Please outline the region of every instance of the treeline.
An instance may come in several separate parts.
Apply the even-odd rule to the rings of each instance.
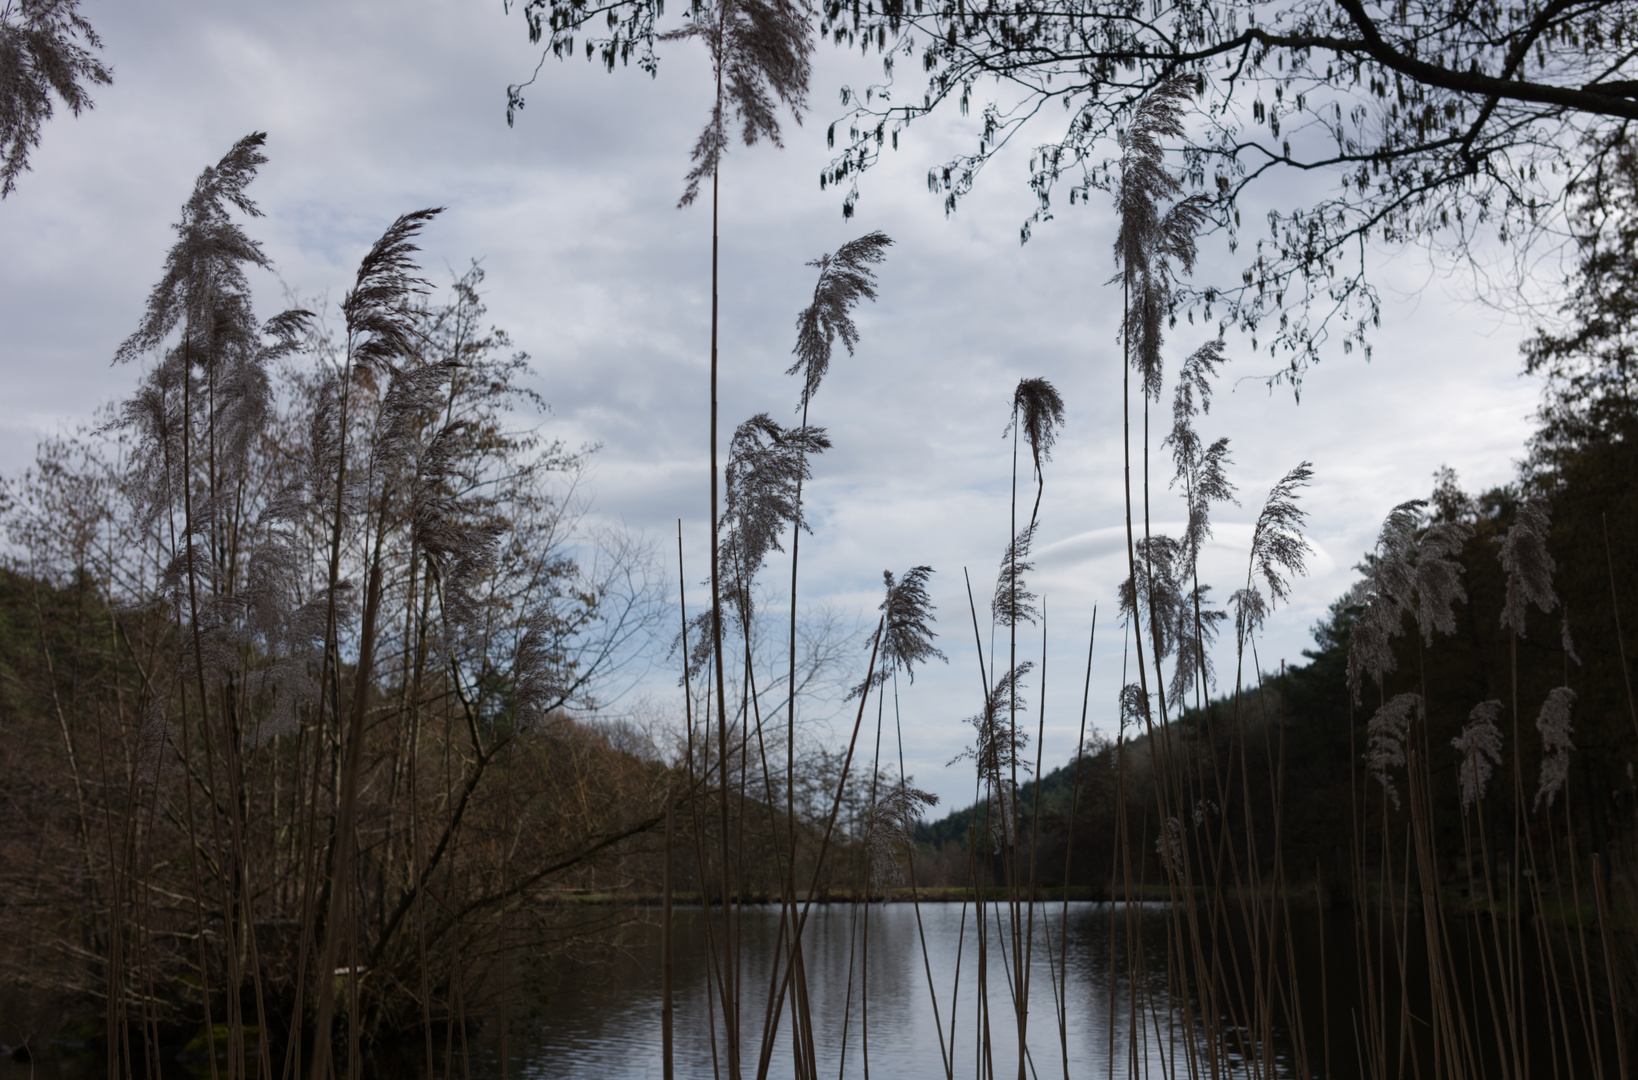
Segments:
[[[1129,721],[1122,742],[1090,741],[1078,758],[1018,787],[1018,845],[1009,848],[996,834],[994,800],[984,800],[917,828],[919,877],[941,887],[1014,880],[1053,892],[1066,883],[1093,897],[1177,898],[1178,880],[1167,859],[1168,818],[1198,856],[1197,895],[1254,903],[1271,889],[1279,904],[1411,909],[1415,921],[1505,913],[1535,926],[1550,946],[1540,961],[1558,992],[1575,979],[1590,1008],[1632,1030],[1638,1004],[1638,834],[1638,714],[1631,674],[1634,599],[1638,597],[1638,410],[1624,380],[1608,379],[1553,388],[1517,482],[1477,494],[1464,492],[1452,470],[1441,469],[1422,505],[1403,508],[1359,566],[1365,578],[1317,623],[1303,663],[1246,674],[1247,683],[1149,733]],[[1418,601],[1382,616],[1370,609],[1396,544]],[[1169,801],[1193,812],[1168,816],[1153,764],[1163,740],[1180,777]],[[1409,861],[1427,854],[1425,872]]]
[[[1530,488],[1547,494],[1552,525],[1546,540],[1559,607],[1550,613],[1531,607],[1525,632],[1515,640],[1497,617],[1506,600],[1507,580],[1498,554],[1526,496],[1518,483],[1469,496],[1450,470],[1440,470],[1429,498],[1430,522],[1460,521],[1474,532],[1455,557],[1466,599],[1454,604],[1455,631],[1425,644],[1406,611],[1404,633],[1392,642],[1396,669],[1383,686],[1354,701],[1347,684],[1351,631],[1362,609],[1345,595],[1313,629],[1314,646],[1302,653],[1306,662],[1264,672],[1258,684],[1187,711],[1174,727],[1185,757],[1199,773],[1202,813],[1219,814],[1272,860],[1277,823],[1285,864],[1331,891],[1351,888],[1347,866],[1351,813],[1350,788],[1366,772],[1367,722],[1386,698],[1405,690],[1426,694],[1427,746],[1443,871],[1450,881],[1465,881],[1462,853],[1461,754],[1452,745],[1480,701],[1501,701],[1509,714],[1503,737],[1521,747],[1524,811],[1535,810],[1544,752],[1535,721],[1551,690],[1564,685],[1574,691],[1574,758],[1560,796],[1588,850],[1601,851],[1628,832],[1637,795],[1638,725],[1624,652],[1632,646],[1620,599],[1638,595],[1633,539],[1638,533],[1638,428],[1629,417],[1610,436],[1557,452],[1553,468],[1531,476]],[[1137,732],[1120,748],[1106,739],[1089,742],[1080,758],[1019,785],[1020,836],[1036,839],[1037,881],[1052,888],[1068,882],[1106,895],[1114,872],[1114,778],[1120,753],[1144,775],[1150,739]],[[967,838],[985,835],[987,804],[978,803],[917,827],[928,883],[953,886],[967,880]],[[1483,802],[1487,838],[1506,836],[1517,796],[1511,785],[1496,785]],[[1128,798],[1136,823],[1155,802],[1149,782],[1129,782]],[[1232,774],[1247,797],[1218,805],[1211,777]],[[1287,776],[1281,820],[1275,823],[1272,793],[1282,766]],[[1074,854],[1067,857],[1073,805]],[[1150,880],[1162,880],[1155,862]]]

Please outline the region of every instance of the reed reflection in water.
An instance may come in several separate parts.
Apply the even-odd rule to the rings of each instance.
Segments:
[[[923,904],[921,914],[929,961],[924,962],[913,905],[814,906],[804,938],[821,1076],[864,1077],[867,1043],[869,1072],[889,1080],[938,1080],[946,1075],[939,1042],[952,1051],[956,1078],[979,1076],[979,925],[972,904]],[[1186,1077],[1180,1021],[1167,996],[1168,934],[1162,905],[1131,905],[1141,919],[1135,979],[1127,980],[1126,905],[1070,903],[1065,942],[1062,904],[1037,904],[1029,963],[1028,1041],[1032,1077],[1063,1076],[1056,987],[1060,948],[1067,959],[1065,1030],[1070,1077]],[[658,1078],[662,1075],[659,927],[640,927],[624,959],[571,992],[550,995],[537,1022],[510,1030],[507,1076],[534,1078]],[[699,909],[676,912],[676,1060],[678,1077],[727,1076],[720,1015],[712,1016],[716,990],[707,986],[708,955]],[[741,1019],[743,1075],[755,1076],[779,921],[778,907],[746,907],[744,915]],[[1005,903],[988,907],[989,1052],[997,1076],[1016,1076],[1018,1039],[1011,995],[1011,948]],[[501,1076],[499,1033],[490,1028],[471,1046],[473,1076]],[[794,1076],[788,1011],[771,1057],[770,1077]],[[940,1012],[935,1020],[928,969]],[[868,964],[863,927],[869,917]],[[713,1024],[719,1044],[713,1062]]]

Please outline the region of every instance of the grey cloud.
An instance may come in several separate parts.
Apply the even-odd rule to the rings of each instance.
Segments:
[[[521,22],[494,4],[365,1],[252,6],[170,0],[92,10],[117,78],[82,119],[55,119],[14,195],[0,206],[0,358],[9,391],[0,403],[0,470],[21,469],[37,437],[123,393],[136,375],[107,363],[135,323],[195,174],[243,133],[267,129],[270,162],[252,190],[268,215],[248,227],[267,247],[280,275],[255,282],[266,310],[281,305],[280,280],[300,293],[341,295],[359,253],[397,213],[439,203],[450,209],[425,236],[430,277],[482,257],[491,319],[533,355],[551,414],[539,422],[572,443],[601,442],[588,493],[593,517],[647,530],[669,561],[677,517],[683,518],[693,584],[705,567],[709,208],[674,209],[708,91],[702,58],[685,43],[664,53],[659,78],[548,59],[513,130],[504,125],[504,89],[535,67]],[[1103,606],[1092,715],[1112,723],[1121,647],[1111,600],[1124,573],[1118,297],[1109,290],[1111,221],[1104,207],[1065,208],[1020,248],[1016,229],[1033,207],[1016,147],[986,168],[977,193],[950,219],[924,185],[925,168],[967,143],[959,117],[918,124],[866,179],[857,217],[843,221],[840,193],[817,186],[838,84],[874,79],[878,63],[820,49],[811,115],[786,131],[787,149],[734,147],[723,165],[722,445],[736,422],[764,409],[783,421],[797,403],[797,383],[783,375],[812,280],[805,261],[875,227],[898,241],[881,268],[881,302],[860,309],[858,355],[838,355],[812,412],[837,443],[813,470],[814,537],[803,539],[806,596],[872,609],[882,569],[930,563],[946,666],[929,668],[904,699],[908,764],[923,785],[958,803],[970,797],[970,778],[942,768],[964,736],[958,719],[973,712],[977,672],[962,567],[983,602],[1009,531],[1010,444],[1001,438],[1013,386],[1022,376],[1048,377],[1064,395],[1070,417],[1050,463],[1038,550],[1050,626],[1047,760],[1067,756],[1074,738],[1066,687],[1078,679],[1093,602]],[[1238,379],[1278,365],[1230,336],[1227,378],[1201,434],[1231,436],[1244,506],[1223,508],[1208,571],[1244,573],[1238,528],[1256,518],[1249,500],[1300,459],[1313,458],[1318,475],[1306,503],[1329,551],[1272,624],[1264,657],[1296,656],[1388,506],[1428,490],[1432,469],[1448,460],[1471,486],[1503,481],[1527,431],[1534,388],[1516,379],[1515,335],[1432,287],[1413,306],[1389,297],[1374,363],[1335,356],[1310,373],[1301,404]],[[1180,518],[1154,416],[1150,457],[1157,522]],[[1169,336],[1179,355],[1210,335],[1185,321]],[[1141,467],[1141,419],[1134,427],[1134,466]]]

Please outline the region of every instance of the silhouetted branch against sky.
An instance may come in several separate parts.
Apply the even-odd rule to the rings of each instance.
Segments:
[[[1212,0],[1208,3],[1065,0],[1006,0],[978,11],[946,0],[913,9],[893,2],[827,6],[816,14],[820,38],[880,56],[881,79],[847,84],[827,141],[842,143],[821,171],[821,186],[841,188],[844,215],[859,206],[861,177],[934,113],[973,114],[960,152],[937,146],[925,182],[950,213],[969,197],[985,165],[1010,147],[1031,148],[1024,171],[1035,204],[1019,231],[1024,241],[1055,216],[1065,186],[1072,206],[1129,178],[1132,198],[1171,203],[1208,222],[1229,253],[1198,286],[1173,286],[1142,263],[1129,241],[1160,224],[1125,212],[1134,232],[1119,241],[1135,290],[1129,329],[1146,375],[1156,369],[1161,321],[1186,313],[1241,332],[1271,361],[1261,375],[1298,389],[1310,366],[1325,353],[1370,350],[1380,331],[1384,274],[1370,266],[1369,250],[1420,247],[1474,272],[1474,288],[1511,308],[1554,270],[1540,252],[1567,237],[1567,211],[1578,192],[1607,189],[1619,169],[1627,125],[1638,116],[1638,59],[1623,44],[1631,12],[1623,0],[1527,7],[1490,0],[1455,6],[1434,0],[1387,6],[1351,0]],[[520,5],[531,39],[559,58],[578,52],[655,72],[660,0],[618,0],[594,7],[574,0],[528,0]],[[1132,156],[1172,159],[1187,185],[1145,186]],[[720,110],[696,160],[709,162],[726,146]]]
[[[1381,314],[1380,279],[1361,263],[1365,245],[1421,246],[1483,265],[1488,244],[1539,240],[1561,228],[1567,199],[1579,185],[1599,184],[1625,141],[1625,126],[1638,116],[1638,60],[1626,45],[1632,8],[1620,0],[1524,7],[1493,0],[1455,6],[1435,0],[1385,6],[1353,0],[1214,0],[1209,3],[1066,0],[1006,0],[977,11],[950,1],[912,10],[891,3],[826,9],[825,36],[881,54],[882,81],[845,92],[844,142],[824,171],[824,182],[846,186],[845,207],[859,203],[859,178],[924,117],[979,106],[964,148],[930,167],[927,178],[951,211],[971,194],[983,167],[1015,141],[1032,147],[1026,172],[1036,205],[1020,230],[1024,241],[1060,209],[1052,197],[1067,185],[1071,207],[1110,179],[1110,140],[1143,122],[1132,113],[1160,87],[1181,79],[1194,84],[1199,108],[1166,138],[1239,265],[1215,267],[1211,279],[1178,297],[1189,310],[1248,331],[1285,363],[1279,376],[1296,383],[1323,351],[1365,345]],[[1294,204],[1270,197],[1285,179],[1307,174],[1321,183]],[[1534,272],[1530,256],[1521,256],[1489,284],[1504,292]],[[921,75],[922,94],[902,85],[910,71]]]

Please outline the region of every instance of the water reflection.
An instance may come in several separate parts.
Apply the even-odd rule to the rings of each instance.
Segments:
[[[972,905],[925,904],[918,915],[910,904],[891,904],[856,910],[842,905],[814,908],[804,938],[821,1076],[862,1077],[866,1071],[891,1080],[934,1080],[945,1076],[944,1055],[952,1052],[956,1077],[977,1076],[985,1044],[980,1019],[979,925]],[[1028,1073],[1062,1077],[1066,1053],[1069,1075],[1076,1077],[1162,1077],[1187,1075],[1179,1016],[1167,995],[1168,938],[1163,908],[1072,902],[1037,906],[1026,946]],[[527,1026],[511,1025],[506,1052],[509,1077],[634,1079],[661,1076],[659,929],[650,925],[637,934],[624,959],[575,992],[551,995],[538,1020]],[[726,1039],[708,973],[703,921],[698,910],[677,911],[676,1073],[683,1077],[727,1076]],[[741,1058],[745,1075],[754,1075],[770,992],[768,977],[777,943],[778,908],[747,908],[742,929]],[[997,1076],[1017,1076],[1019,1039],[1013,1007],[1014,957],[1004,906],[987,912],[988,1054]],[[500,1035],[490,1029],[471,1045],[473,1076],[498,1077],[502,1073]],[[771,1053],[770,1077],[794,1076],[788,1008]],[[1127,979],[1127,911],[1139,919],[1132,981]],[[1058,998],[1060,955],[1067,972],[1062,1034]]]
[[[947,1054],[955,1077],[981,1080],[984,1043],[979,1021],[979,928],[971,905],[923,905],[897,904],[860,909],[839,905],[813,908],[804,938],[821,1077],[862,1078],[868,1074],[887,1080],[940,1080]],[[1031,1079],[1142,1080],[1191,1077],[1185,1031],[1190,1024],[1203,1051],[1198,1002],[1174,1000],[1167,985],[1175,939],[1165,906],[1075,903],[1037,905],[1027,955],[1029,1008],[1025,1072]],[[509,993],[505,1020],[495,1014],[465,1039],[437,1040],[435,1075],[444,1077],[630,1080],[662,1077],[660,935],[657,910],[608,933],[608,915],[630,916],[631,909],[595,909],[599,951],[614,958],[608,963],[535,962],[529,994]],[[1258,970],[1274,965],[1297,991],[1274,1006],[1295,1022],[1272,1028],[1273,1045],[1257,1046],[1243,1015],[1221,1014],[1213,1025],[1230,1076],[1360,1080],[1368,1070],[1362,1057],[1363,977],[1350,910],[1292,910],[1286,931],[1252,949],[1236,916],[1230,940],[1213,941],[1202,923],[1200,949],[1221,962],[1219,979],[1248,989]],[[1383,1065],[1389,1075],[1433,1077],[1428,967],[1420,918],[1412,913],[1397,931],[1381,925],[1373,951]],[[1595,1077],[1599,1073],[1581,1035],[1613,1038],[1608,1012],[1586,1014],[1553,992],[1553,969],[1545,960],[1569,945],[1524,934],[1518,940],[1524,993],[1517,1006],[1528,1076]],[[711,982],[703,916],[696,908],[676,912],[676,1063],[679,1078],[728,1077],[726,1041]],[[1478,918],[1450,919],[1448,967],[1465,1021],[1473,1076],[1509,1076],[1501,1058],[1511,1038],[1505,1017],[1494,1013],[1480,946],[1499,931]],[[777,907],[745,909],[740,937],[742,1076],[755,1077],[780,917]],[[1019,1073],[1012,948],[1002,905],[987,910],[988,1057],[996,1078]],[[0,1080],[108,1076],[107,1064],[92,1054],[57,1056],[24,1065],[0,1059]],[[427,1078],[420,1041],[380,1050],[371,1076]],[[789,1079],[795,1074],[788,1014],[771,1049],[769,1076]],[[165,1077],[211,1077],[208,1061],[165,1061]],[[1562,1019],[1556,1035],[1546,1024],[1554,1008]],[[1387,944],[1403,951],[1404,977]]]

